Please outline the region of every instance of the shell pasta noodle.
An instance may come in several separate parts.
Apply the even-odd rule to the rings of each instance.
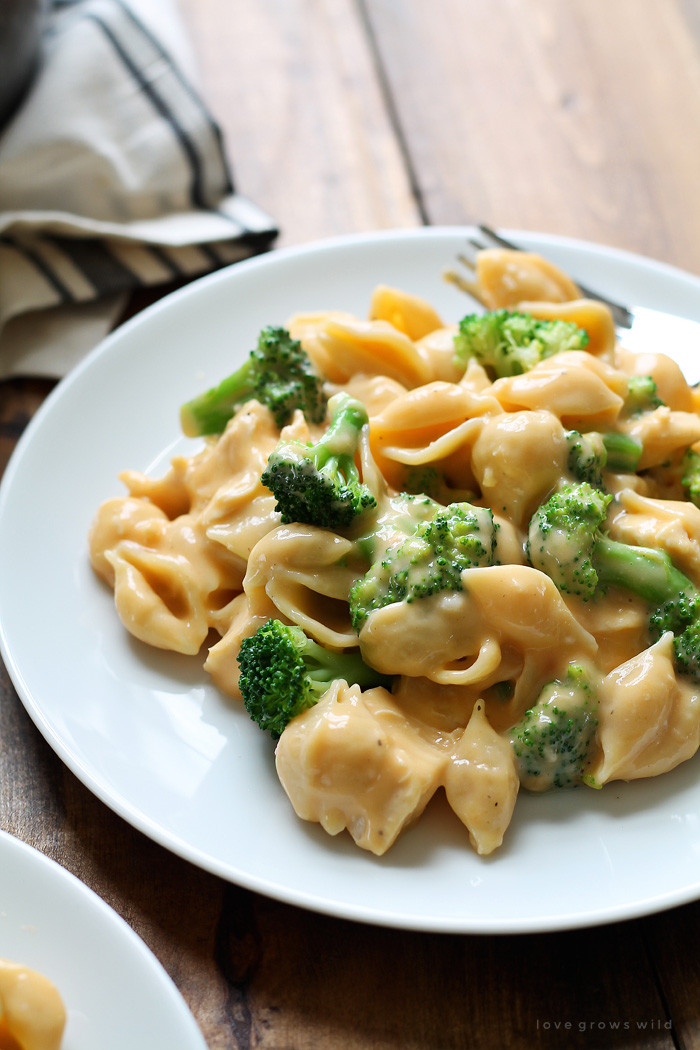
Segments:
[[[60,1050],[66,1023],[66,1013],[63,1001],[55,985],[41,973],[12,961],[0,959],[0,1050]]]
[[[700,746],[700,401],[663,346],[639,356],[619,345],[607,307],[583,298],[571,279],[536,254],[492,249],[478,254],[472,293],[479,302],[456,323],[446,322],[420,297],[385,284],[373,290],[363,318],[333,308],[291,316],[283,329],[266,329],[256,352],[261,375],[275,385],[273,405],[260,385],[229,402],[219,428],[202,423],[191,454],[174,457],[162,478],[127,469],[119,476],[127,491],[97,507],[88,540],[92,566],[112,592],[122,626],[144,644],[198,658],[228,702],[242,706],[274,740],[276,773],[297,818],[318,823],[331,835],[348,832],[358,846],[382,856],[440,792],[464,827],[465,843],[483,857],[502,847],[520,792],[603,790],[610,781],[659,776],[691,758]],[[185,405],[188,427],[206,404],[222,408],[221,388]],[[289,376],[264,356],[282,332],[284,361],[295,358]]]

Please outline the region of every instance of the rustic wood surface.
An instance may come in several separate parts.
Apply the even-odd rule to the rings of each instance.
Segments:
[[[564,234],[636,251],[700,274],[700,6],[691,0],[306,0],[179,0],[199,63],[205,96],[223,128],[238,188],[272,213],[281,225],[280,245],[377,228],[477,222]],[[0,826],[62,863],[122,914],[160,959],[182,992],[212,1050],[259,1047],[277,1050],[403,1050],[463,1048],[618,1047],[660,1050],[700,1048],[700,904],[600,929],[538,935],[491,937],[428,935],[374,928],[309,913],[232,886],[169,854],[113,814],[66,769],[34,728],[4,672],[0,676]],[[3,468],[24,427],[52,387],[50,382],[17,379],[0,386],[0,457]]]

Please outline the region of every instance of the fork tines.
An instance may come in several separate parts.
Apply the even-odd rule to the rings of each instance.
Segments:
[[[457,255],[458,260],[472,272],[475,268],[475,257],[478,252],[488,248],[496,247],[514,251],[526,250],[519,245],[509,240],[487,225],[479,224],[476,228],[480,236],[472,233],[465,239],[472,250],[471,257],[464,254]],[[614,322],[618,327],[627,329],[631,327],[633,316],[630,310],[625,305],[612,300],[598,292],[582,284],[574,278],[581,293],[585,298],[596,300],[606,305],[610,310],[613,316]],[[477,299],[470,281],[462,279],[457,275],[453,276],[446,275],[447,279],[461,287],[471,295]]]

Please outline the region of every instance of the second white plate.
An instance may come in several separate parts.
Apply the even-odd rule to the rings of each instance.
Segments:
[[[68,1014],[61,1050],[174,1050],[206,1050],[206,1043],[187,1005],[159,962],[132,929],[96,895],[62,867],[20,841],[0,831],[0,957],[37,970],[56,984]]]
[[[194,447],[179,436],[179,404],[237,367],[265,324],[283,323],[295,310],[342,309],[365,315],[374,285],[388,283],[424,296],[451,322],[474,308],[464,296],[440,278],[469,231],[431,228],[368,235],[275,252],[205,278],[154,306],[115,333],[59,386],[27,429],[6,473],[0,493],[0,640],[7,667],[30,715],[61,758],[93,792],[134,826],[201,867],[259,892],[345,918],[415,929],[462,932],[550,930],[628,918],[700,897],[700,769],[694,760],[666,777],[643,783],[520,798],[504,849],[485,861],[470,851],[463,827],[439,800],[382,860],[359,851],[345,835],[334,839],[295,818],[274,773],[271,743],[236,705],[217,692],[195,659],[148,650],[128,637],[117,620],[111,595],[94,576],[88,564],[86,534],[99,502],[122,491],[116,475],[125,467],[164,473],[171,455]],[[651,261],[579,242],[529,234],[524,243],[544,251],[574,276],[624,299],[690,314],[700,298],[699,280]]]

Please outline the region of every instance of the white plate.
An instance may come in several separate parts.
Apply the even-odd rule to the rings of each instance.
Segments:
[[[206,1050],[206,1043],[182,997],[158,961],[131,928],[108,905],[61,866],[20,841],[0,831],[0,956],[39,971],[55,983],[63,999],[68,1017],[61,1050],[173,1050]]]
[[[265,324],[283,323],[293,311],[335,308],[366,314],[372,288],[382,281],[425,296],[451,321],[474,308],[466,297],[443,281],[441,273],[464,242],[465,229],[429,228],[360,236],[267,254],[201,280],[152,307],[116,332],[56,389],[29,426],[12,459],[0,491],[0,616],[2,649],[9,672],[30,715],[60,757],[95,794],[138,829],[204,869],[272,897],[342,917],[405,928],[463,932],[555,930],[637,916],[700,897],[700,768],[695,760],[657,781],[520,799],[504,848],[486,861],[470,851],[462,825],[438,801],[382,860],[357,849],[345,835],[334,838],[295,818],[274,774],[271,741],[209,683],[197,660],[156,652],[131,641],[118,623],[111,596],[87,565],[86,533],[99,502],[122,491],[116,473],[127,467],[163,473],[171,454],[195,447],[179,435],[179,404],[235,368]],[[700,300],[700,281],[681,272],[629,254],[547,236],[525,238],[583,281],[623,298],[692,315]]]

